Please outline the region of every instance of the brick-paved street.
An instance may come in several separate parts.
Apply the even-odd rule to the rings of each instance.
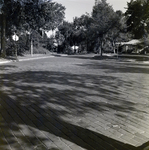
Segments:
[[[36,60],[10,63],[0,65],[0,150],[48,150],[82,150],[84,149],[91,150],[149,150],[149,64],[145,64],[141,62],[129,61],[122,59],[108,59],[98,60],[86,58],[80,57],[54,57]]]

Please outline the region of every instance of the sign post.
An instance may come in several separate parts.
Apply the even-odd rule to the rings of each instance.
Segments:
[[[12,37],[12,38],[15,42],[15,51],[16,61],[17,59],[17,44],[16,43],[19,39],[19,38],[16,34],[15,32],[13,36]]]

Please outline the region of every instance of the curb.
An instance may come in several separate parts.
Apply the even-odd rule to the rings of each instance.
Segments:
[[[12,62],[16,62],[27,61],[40,59],[49,58],[56,57],[54,56],[42,56],[44,57],[39,56],[41,57],[37,57],[23,58],[18,58],[18,60],[11,59],[9,60],[5,60],[7,59],[0,61],[0,64],[3,64]]]
[[[21,61],[19,62],[23,61],[36,60],[38,59],[51,58],[56,56],[45,56],[43,57],[34,57],[28,58],[18,59],[18,61]],[[16,61],[17,61],[17,60],[16,59]]]
[[[0,64],[3,64],[13,62],[11,60],[9,61],[0,61]]]

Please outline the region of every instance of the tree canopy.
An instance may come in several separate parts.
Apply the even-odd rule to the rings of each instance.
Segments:
[[[53,2],[50,0],[47,1],[43,0],[1,0],[1,10],[2,16],[3,14],[2,21],[3,23],[1,24],[3,32],[2,33],[3,40],[1,40],[2,45],[4,45],[4,42],[6,38],[5,36],[11,36],[14,32],[25,33],[26,31],[29,33],[30,33],[34,30],[38,32],[52,30],[50,29],[55,29],[63,20],[65,15],[64,10],[65,12],[65,7],[60,4]],[[3,48],[6,46],[2,46]]]
[[[103,49],[103,45],[111,42],[111,44],[114,47],[115,42],[119,39],[120,33],[124,33],[125,25],[125,20],[122,12],[120,11],[115,12],[110,4],[108,4],[106,0],[95,0],[95,4],[93,7],[91,14],[84,14],[80,17],[75,17],[72,23],[63,20],[65,15],[64,10],[65,12],[65,8],[60,4],[53,2],[50,0],[0,0],[3,4],[1,9],[3,13],[3,28],[6,24],[6,36],[9,37],[15,32],[17,34],[22,34],[26,33],[30,35],[30,44],[33,37],[34,38],[33,34],[37,34],[43,32],[41,31],[46,31],[58,29],[55,38],[61,46],[62,46],[66,49],[71,46],[79,46],[83,50],[90,52],[96,50],[100,51],[102,56]],[[64,50],[65,52],[69,52],[68,50]],[[38,39],[35,40],[39,41]]]
[[[93,22],[91,27],[92,31],[92,32],[94,35],[94,37],[98,40],[96,40],[99,46],[100,46],[100,51],[102,56],[103,45],[104,39],[105,41],[105,36],[108,32],[114,28],[119,21],[117,18],[117,16],[112,7],[112,6],[109,5],[106,1],[107,0],[96,0],[95,2],[95,6],[93,7],[92,16]]]
[[[127,18],[127,25],[128,31],[130,31],[133,35],[133,37],[138,39],[144,37],[146,37],[148,35],[149,29],[149,1],[147,0],[131,0],[128,4],[127,2],[127,7],[128,7],[126,12],[125,15]]]
[[[126,29],[125,23],[125,19],[121,19],[124,17],[122,12],[120,11],[115,12],[112,7],[112,6],[107,3],[106,0],[96,0],[94,5],[93,7],[92,14],[84,14],[80,17],[75,17],[72,23],[66,22],[66,21],[58,27],[60,34],[62,34],[65,40],[63,41],[64,45],[70,45],[70,46],[74,45],[80,46],[82,50],[85,50],[86,52],[90,52],[95,50],[100,51],[102,56],[103,47],[104,43],[108,42],[107,41],[112,43],[113,47],[115,46],[115,42],[117,41],[120,34],[120,33],[124,33],[124,29]]]
[[[2,10],[6,16],[7,25],[7,29],[12,29],[14,27],[17,29],[21,29],[30,30],[28,29],[37,30],[41,29],[48,30],[53,29],[57,27],[62,21],[64,18],[65,12],[64,14],[65,9],[62,5],[54,2],[41,0],[26,0],[18,1],[12,0],[14,1],[8,0],[7,1],[4,6],[3,4]],[[10,31],[8,30],[7,31],[10,33]]]

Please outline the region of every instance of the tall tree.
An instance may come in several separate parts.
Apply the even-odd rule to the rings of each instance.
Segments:
[[[70,45],[72,45],[72,42],[73,38],[72,40],[73,30],[73,23],[72,23],[65,21],[58,27],[58,29],[60,33],[59,36],[60,34],[63,35],[64,39],[64,43],[63,41],[64,47],[66,47],[67,50],[68,48],[68,53],[70,53],[69,48]]]
[[[110,30],[108,32],[106,35],[107,40],[110,41],[113,48],[113,52],[115,53],[115,43],[120,41],[124,41],[129,38],[127,36],[127,31],[126,18],[122,12],[123,11],[118,10],[120,11],[116,11],[116,15],[115,13],[117,20],[117,22],[114,27]]]
[[[90,47],[92,44],[92,34],[90,28],[93,20],[91,16],[87,13],[85,14],[84,14],[78,18],[74,18],[73,27],[74,25],[74,39],[78,45],[84,49],[88,52],[90,52],[91,48]]]
[[[55,29],[59,24],[63,21],[65,13],[64,14],[65,7],[64,7],[60,4],[54,2],[48,1],[35,0],[33,1],[29,1],[24,3],[23,5],[24,5],[23,9],[23,13],[22,17],[24,21],[22,25],[26,32],[27,30],[30,35],[31,45],[31,54],[33,51],[33,38],[32,34],[34,30],[41,32]]]
[[[113,9],[112,6],[109,5],[106,1],[107,0],[96,0],[95,2],[95,6],[93,7],[92,16],[93,19],[92,30],[94,37],[95,38],[97,39],[97,42],[100,49],[101,56],[102,56],[103,50],[103,43],[105,39],[105,36],[109,31],[110,30],[114,27],[117,22],[117,18]]]
[[[6,51],[5,47],[6,41],[6,18],[7,14],[6,11],[7,13],[6,8],[7,3],[10,3],[10,0],[6,1],[7,0],[2,0],[0,1],[0,5],[1,19],[1,52],[0,53],[2,57],[5,57],[6,55]]]
[[[127,18],[127,25],[128,31],[130,31],[133,35],[133,37],[137,39],[142,38],[144,37],[145,39],[148,35],[149,29],[149,1],[147,0],[131,0],[128,4],[127,2],[127,7],[128,7],[126,12],[125,15]]]
[[[64,13],[65,7],[64,7],[60,4],[54,2],[42,0],[20,0],[22,1],[16,0],[4,0],[2,8],[2,13],[4,17],[3,18],[2,31],[5,32],[7,36],[9,36],[8,34],[12,35],[12,32],[18,32],[16,31],[26,32],[30,34],[30,37],[32,37],[32,33],[34,31],[44,31],[48,30],[53,29],[61,23],[64,18]],[[4,40],[3,36],[2,37],[2,47],[5,47]],[[31,44],[32,42],[32,38],[31,39]],[[5,34],[5,33],[4,34],[1,35],[6,35]]]

